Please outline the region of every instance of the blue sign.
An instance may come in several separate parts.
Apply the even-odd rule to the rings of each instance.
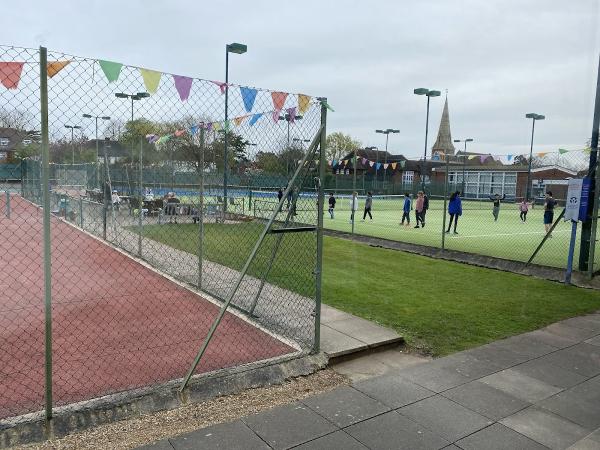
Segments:
[[[579,217],[581,221],[587,221],[590,188],[591,182],[590,178],[584,178],[583,180],[581,193],[580,202]]]

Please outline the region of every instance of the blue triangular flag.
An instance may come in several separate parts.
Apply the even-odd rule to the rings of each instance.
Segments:
[[[335,167],[337,164],[337,160],[335,159],[333,159],[332,163],[332,167]]]
[[[251,112],[254,104],[257,93],[257,90],[255,89],[250,88],[246,87],[240,87],[240,91],[242,96],[246,112]]]
[[[197,133],[198,129],[198,125],[194,125],[190,127],[190,133],[191,135],[195,135]]]
[[[252,126],[262,117],[263,113],[258,113],[253,115],[249,122],[249,125]]]
[[[507,155],[507,160],[510,161],[511,161],[511,160],[513,156],[514,155],[511,154]]]
[[[377,163],[376,166],[376,170],[379,170],[382,164],[381,163]]]

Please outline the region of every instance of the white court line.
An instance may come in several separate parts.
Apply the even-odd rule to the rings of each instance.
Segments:
[[[455,235],[451,234],[450,237],[459,238],[466,238],[489,237],[507,236],[522,235],[543,235],[547,233],[540,231],[538,232],[533,232],[511,233],[496,233],[492,234],[472,235],[460,235],[462,234]],[[554,230],[552,234],[563,233],[571,232],[569,230]]]

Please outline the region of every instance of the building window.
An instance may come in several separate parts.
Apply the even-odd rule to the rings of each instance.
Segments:
[[[4,137],[0,137],[0,146],[1,146],[5,147],[9,145],[10,141],[9,139]]]
[[[0,160],[5,160],[7,157],[7,152],[0,152]]]
[[[404,171],[402,176],[402,180],[403,184],[412,184],[414,180],[414,171]]]

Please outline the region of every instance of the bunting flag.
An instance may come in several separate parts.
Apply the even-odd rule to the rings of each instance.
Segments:
[[[322,102],[325,107],[329,110],[333,112],[335,112],[335,111],[327,102],[323,100]]]
[[[276,124],[279,120],[280,114],[280,110],[275,110],[274,112],[273,110],[272,117],[273,120]]]
[[[288,115],[288,120],[290,123],[294,123],[295,122],[297,107],[289,107],[291,108],[287,108],[286,111]]]
[[[328,166],[332,167],[330,166],[332,166],[332,161],[328,161]]]
[[[392,170],[396,170],[397,163],[395,162],[390,164],[392,168]]]
[[[222,127],[225,132],[229,132],[230,130],[231,123],[230,120],[225,120]]]
[[[561,148],[558,149],[559,154],[563,154],[568,152],[568,150]]]
[[[247,117],[250,117],[247,115],[243,115],[245,116],[240,116],[233,119],[234,122],[236,126],[240,126]]]
[[[336,167],[335,166],[337,165],[337,161],[338,160],[334,159],[332,161],[332,166]]]
[[[194,125],[190,127],[190,133],[192,136],[196,134],[198,130],[199,126],[198,125]]]
[[[252,117],[249,122],[249,125],[252,126],[263,116],[263,113],[260,113],[252,115]]]
[[[227,84],[223,82],[215,81],[210,81],[220,87],[221,94],[224,94],[227,87]]]
[[[98,60],[99,64],[108,81],[111,82],[117,81],[118,79],[123,65],[120,63],[110,61]]]
[[[177,137],[179,137],[185,134],[185,130],[181,129],[174,131],[174,135]]]
[[[152,94],[156,92],[158,88],[162,73],[152,70],[139,68],[140,72],[143,78],[144,84],[148,92]]]
[[[213,124],[212,122],[212,127],[214,131],[218,131],[222,128],[220,123],[216,122],[214,122]]]
[[[181,101],[186,101],[188,98],[192,87],[193,79],[188,77],[177,75],[173,75],[174,82],[176,89],[179,94]]]
[[[69,60],[65,61],[59,61],[49,62],[47,65],[47,73],[49,78],[52,78],[54,76],[67,66],[67,65],[72,61]]]
[[[299,112],[302,116],[309,109],[310,105],[311,97],[307,95],[302,94],[298,94],[298,106]]]
[[[205,127],[207,131],[209,131],[213,130],[213,123],[211,122],[209,122],[205,124]]]
[[[155,143],[157,144],[155,145],[160,145],[170,140],[171,136],[172,135],[164,135],[157,139]]]
[[[0,83],[8,89],[17,89],[20,79],[24,62],[0,62]]]
[[[288,94],[283,92],[271,92],[271,95],[273,103],[275,110],[279,111],[283,109]]]
[[[536,153],[536,157],[537,156],[541,158],[544,157],[547,153],[548,152],[538,152],[540,153]]]
[[[246,111],[247,112],[251,112],[255,101],[258,90],[246,87],[240,87],[240,91],[244,104]]]
[[[513,156],[512,154],[508,154],[507,157],[507,161],[508,161],[510,162]]]
[[[376,166],[376,171],[378,171],[381,167],[382,164],[381,163],[377,163]]]
[[[388,163],[384,163],[383,166],[384,170],[387,170],[389,165]]]
[[[361,161],[362,163],[362,165],[366,165],[367,161],[367,159],[363,157]]]
[[[477,158],[478,155],[471,155],[467,158],[470,160]]]
[[[159,138],[157,135],[153,134],[148,134],[145,136],[150,144],[155,143]]]
[[[489,157],[486,155],[481,155],[479,157],[480,159],[480,163],[483,164],[486,160]]]
[[[583,152],[590,154],[591,152],[591,148],[587,148],[583,149]]]
[[[401,168],[404,168],[406,163],[406,161],[401,161],[400,164]]]

